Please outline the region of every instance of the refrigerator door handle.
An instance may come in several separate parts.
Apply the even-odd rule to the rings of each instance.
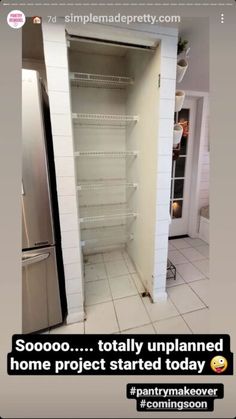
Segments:
[[[46,259],[50,256],[50,253],[41,253],[37,254],[33,254],[32,256],[27,256],[22,258],[22,266],[24,267],[35,263],[40,262]]]

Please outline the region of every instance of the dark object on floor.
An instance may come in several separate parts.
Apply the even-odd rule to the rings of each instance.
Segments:
[[[167,279],[172,279],[176,280],[176,268],[168,258],[167,265]]]

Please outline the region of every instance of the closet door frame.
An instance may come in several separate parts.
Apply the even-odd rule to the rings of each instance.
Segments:
[[[196,109],[197,105],[196,100],[192,98],[186,97],[186,99],[183,106],[183,110],[188,110],[190,118],[189,121],[189,135],[188,133],[186,152],[179,155],[179,159],[185,159],[185,163],[184,174],[180,177],[176,177],[176,164],[179,160],[174,160],[172,164],[172,179],[171,196],[170,207],[172,218],[170,226],[169,233],[170,237],[188,234],[189,221],[190,215],[190,205],[192,193],[195,193],[190,189],[192,176],[195,176],[192,170],[193,154],[193,148],[195,139],[195,135]],[[183,182],[183,193],[181,197],[174,198],[176,182],[181,181]],[[174,209],[172,205],[174,203],[178,204],[182,202],[181,217],[177,218],[173,217],[174,213]]]
[[[201,171],[203,160],[202,162],[202,158],[204,153],[204,146],[206,137],[208,136],[207,123],[209,111],[209,92],[191,91],[186,91],[186,96],[190,99],[195,99],[196,103],[196,109],[195,132],[193,148],[192,165],[192,172],[190,188],[191,192],[191,196],[189,210],[188,235],[193,238],[199,238],[199,225],[200,217],[199,219],[200,193]]]

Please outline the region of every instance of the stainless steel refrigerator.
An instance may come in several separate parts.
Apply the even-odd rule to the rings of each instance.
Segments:
[[[22,203],[22,333],[28,333],[38,331],[62,322],[66,307],[66,302],[60,239],[60,231],[56,190],[54,162],[50,118],[47,96],[37,71],[22,70],[22,140],[23,144],[22,165],[22,189],[21,193]]]

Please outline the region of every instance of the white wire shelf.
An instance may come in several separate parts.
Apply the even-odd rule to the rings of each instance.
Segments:
[[[133,218],[137,217],[137,213],[133,212],[118,212],[120,213],[115,213],[99,215],[87,216],[80,218],[79,219],[80,223],[90,223],[102,221],[109,221],[111,220]]]
[[[80,87],[108,88],[111,89],[123,89],[130,85],[134,83],[133,79],[129,77],[118,76],[112,75],[106,75],[96,74],[77,72],[70,72],[70,79],[73,86]]]
[[[72,117],[73,121],[75,124],[79,124],[104,125],[112,125],[125,126],[132,123],[136,123],[139,119],[138,115],[120,115],[104,114],[100,114],[78,113],[72,113]]]
[[[103,181],[87,182],[82,182],[77,186],[77,190],[80,191],[86,191],[101,190],[111,188],[121,187],[124,188],[137,188],[137,183],[127,182],[124,180],[117,180],[112,181],[108,180],[107,181]]]
[[[124,218],[122,221],[121,219],[119,224],[103,225],[96,225],[90,224],[89,227],[83,226],[81,229],[83,235],[87,235],[85,234],[92,231],[96,232],[100,232],[101,234],[101,229],[103,233],[104,232],[108,231],[110,234],[111,230],[113,235],[117,235],[117,230],[122,230],[122,233],[125,227],[126,229],[126,221]]]
[[[81,240],[81,246],[84,247],[91,247],[98,244],[98,245],[107,244],[111,245],[112,244],[124,244],[131,240],[133,240],[133,236],[131,233],[130,235],[116,236],[115,239],[110,236],[101,238],[94,238],[85,240]]]
[[[138,153],[137,151],[116,151],[112,152],[102,151],[77,151],[79,152],[75,152],[74,155],[76,157],[94,157],[113,158],[121,158],[132,157],[136,157]]]

